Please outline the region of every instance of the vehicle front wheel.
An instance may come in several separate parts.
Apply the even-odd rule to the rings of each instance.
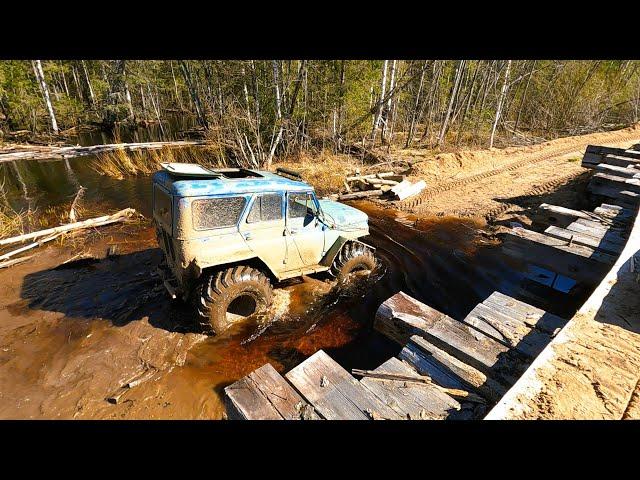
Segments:
[[[371,248],[359,242],[346,242],[334,260],[331,269],[331,274],[339,280],[344,280],[351,274],[357,272],[361,272],[366,274],[370,273],[376,268],[377,262],[375,257]]]
[[[247,266],[237,266],[211,273],[204,274],[193,293],[194,306],[198,316],[199,323],[203,330],[209,333],[219,334],[226,330],[232,325],[251,315],[265,311],[271,305],[273,296],[271,283],[266,275],[254,268]]]

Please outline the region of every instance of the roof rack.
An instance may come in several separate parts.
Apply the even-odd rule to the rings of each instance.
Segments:
[[[286,178],[292,179],[294,180],[303,181],[302,175],[300,172],[286,168],[282,167],[277,167],[276,170],[276,174],[277,174]]]

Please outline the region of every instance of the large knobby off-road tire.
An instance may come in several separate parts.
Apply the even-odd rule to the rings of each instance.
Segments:
[[[375,269],[377,263],[372,249],[361,243],[357,242],[346,242],[336,257],[331,267],[331,274],[340,281],[346,280],[350,274],[355,272],[370,273]]]
[[[271,283],[266,275],[254,268],[247,266],[237,266],[203,275],[193,294],[193,301],[200,326],[206,333],[220,334],[233,324],[240,321],[253,314],[263,312],[271,305],[273,296]]]

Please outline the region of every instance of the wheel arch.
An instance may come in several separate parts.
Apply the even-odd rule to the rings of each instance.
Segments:
[[[278,282],[278,278],[265,262],[256,256],[240,260],[236,260],[226,263],[213,265],[202,268],[199,277],[200,278],[205,274],[242,265],[252,267],[264,273],[272,283]]]
[[[352,242],[361,244],[375,252],[376,248],[368,244],[357,239],[349,238],[343,236],[339,236],[336,240],[332,246],[327,252],[321,261],[320,264],[328,267],[332,265],[336,257],[342,249],[347,242]]]

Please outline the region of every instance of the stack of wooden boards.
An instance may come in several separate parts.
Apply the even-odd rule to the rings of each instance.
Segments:
[[[501,234],[503,250],[508,254],[583,283],[597,284],[611,267],[625,246],[631,222],[640,202],[640,151],[597,146],[588,146],[582,162],[583,166],[597,170],[587,188],[594,198],[606,201],[592,212],[574,210],[555,205],[542,204],[534,216],[535,222],[547,226],[543,233],[521,228],[514,228],[509,232]]]
[[[588,145],[582,161],[582,166],[597,170],[592,179],[589,186],[591,193],[605,197],[612,200],[608,202],[627,208],[637,208],[640,198],[640,152],[638,144],[629,149],[616,148]]]
[[[401,200],[420,193],[426,186],[425,181],[412,182],[406,179],[404,175],[397,174],[393,172],[385,172],[372,174],[362,175],[358,169],[353,175],[349,175],[344,179],[344,184],[346,192],[338,196],[338,200],[349,200],[369,197],[380,196],[387,194],[394,199]]]
[[[523,372],[528,365],[564,324],[565,320],[500,293],[495,292],[460,322],[400,292],[383,303],[376,314],[375,328],[403,347],[398,356],[390,359],[358,380],[321,350],[281,377],[269,363],[224,389],[229,419],[413,419],[466,419],[481,418],[489,405],[497,401]]]

